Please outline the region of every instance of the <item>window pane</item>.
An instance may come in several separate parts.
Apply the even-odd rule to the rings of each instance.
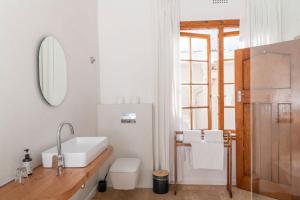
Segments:
[[[206,108],[202,108],[204,109],[194,109],[192,110],[193,114],[193,129],[208,129],[208,109]]]
[[[231,37],[225,37],[224,40],[224,58],[226,59],[230,59],[234,58],[234,51],[239,48],[239,36],[235,36]]]
[[[227,106],[234,106],[235,104],[235,85],[233,84],[228,84],[224,85],[224,105]]]
[[[190,105],[190,86],[182,86],[181,97],[181,101],[183,102],[181,102],[183,107],[189,107]]]
[[[239,28],[229,27],[228,28],[224,28],[224,32],[228,32],[239,31]]]
[[[235,68],[234,61],[225,61],[224,64],[224,83],[234,83],[235,81]]]
[[[182,129],[185,130],[189,130],[191,129],[190,124],[190,109],[182,109]]]
[[[206,39],[192,38],[192,60],[207,60],[207,41]]]
[[[206,62],[193,62],[192,65],[192,82],[195,83],[208,83],[208,67]]]
[[[190,83],[190,67],[189,62],[181,62],[181,83]]]
[[[207,106],[208,104],[208,86],[206,85],[193,85],[192,88],[192,102],[193,106]]]
[[[227,129],[231,130],[235,130],[235,109],[233,108],[225,108],[224,111],[224,129],[229,130]]]
[[[180,37],[180,59],[184,59],[189,60],[190,58],[189,53],[190,55],[190,47],[189,38],[187,37]]]

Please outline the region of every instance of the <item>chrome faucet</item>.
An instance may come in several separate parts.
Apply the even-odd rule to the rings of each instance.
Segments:
[[[74,135],[74,128],[72,124],[67,122],[62,122],[59,126],[57,132],[57,154],[58,152],[57,157],[57,176],[61,176],[63,171],[64,165],[64,160],[61,150],[61,131],[64,126],[64,125],[68,125],[70,129],[72,135],[73,133]]]

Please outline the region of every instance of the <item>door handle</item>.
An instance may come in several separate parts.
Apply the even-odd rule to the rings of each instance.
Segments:
[[[240,91],[237,91],[236,100],[238,103],[242,102],[242,99],[245,94],[246,93],[242,90],[238,90]]]

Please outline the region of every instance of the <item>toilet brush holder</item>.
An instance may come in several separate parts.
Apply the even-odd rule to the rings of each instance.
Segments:
[[[106,192],[107,186],[107,184],[106,179],[109,172],[110,167],[109,165],[108,170],[104,178],[104,180],[100,180],[98,183],[98,187],[97,188],[98,192]]]
[[[106,192],[107,187],[107,183],[106,180],[102,180],[98,182],[98,187],[97,188],[98,192]]]

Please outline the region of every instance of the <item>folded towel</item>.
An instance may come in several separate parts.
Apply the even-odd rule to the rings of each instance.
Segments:
[[[183,142],[185,143],[198,142],[202,141],[202,134],[201,130],[191,130],[187,131],[183,131]]]
[[[204,138],[205,142],[209,143],[213,142],[211,143],[222,143],[224,142],[223,131],[221,130],[205,130],[204,133]]]
[[[222,143],[216,143],[196,142],[192,142],[191,154],[193,166],[194,169],[204,169],[219,170],[223,170],[224,150],[224,144]]]
[[[183,141],[183,134],[177,134],[176,137],[176,141],[184,142]]]

